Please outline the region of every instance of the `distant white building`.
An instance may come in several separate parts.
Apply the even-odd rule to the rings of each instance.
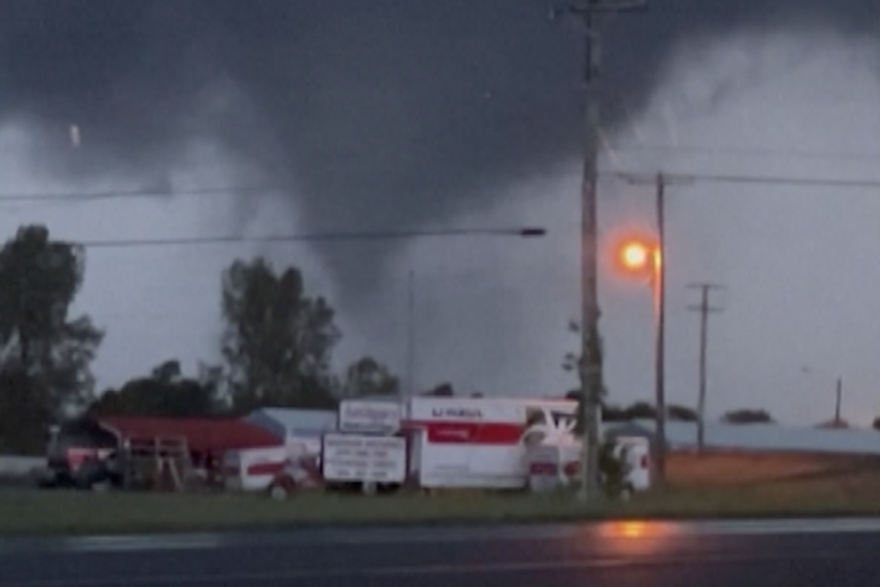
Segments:
[[[788,427],[775,424],[744,424],[738,425],[712,422],[705,425],[705,448],[720,450],[749,450],[821,452],[847,454],[880,455],[880,432],[870,429],[834,428],[825,427],[815,428],[802,428]],[[668,446],[674,450],[689,450],[697,448],[697,424],[690,422],[671,421],[666,423],[666,435]],[[639,420],[627,423],[606,423],[606,430],[613,433],[618,428],[632,429],[639,428],[652,435],[656,428],[654,420]]]
[[[313,451],[315,446],[319,446],[323,433],[336,430],[338,426],[338,415],[336,411],[277,408],[261,408],[246,416],[243,420],[267,430],[283,438],[286,445],[302,445]]]

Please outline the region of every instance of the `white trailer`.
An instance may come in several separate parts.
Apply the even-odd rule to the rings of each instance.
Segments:
[[[487,488],[512,489],[525,487],[529,469],[527,446],[547,442],[560,442],[572,435],[577,403],[565,400],[418,397],[409,400],[403,425],[410,439],[410,469],[422,488]]]
[[[277,475],[283,471],[290,455],[285,445],[277,447],[235,450],[225,453],[223,457],[223,465],[224,483],[227,490],[250,492],[267,490]]]
[[[320,460],[322,439],[320,435],[303,435],[286,437],[284,444],[274,447],[235,450],[226,452],[223,456],[223,472],[225,489],[232,491],[256,492],[266,490],[281,476],[313,476],[303,464]],[[318,481],[311,478],[311,482]]]

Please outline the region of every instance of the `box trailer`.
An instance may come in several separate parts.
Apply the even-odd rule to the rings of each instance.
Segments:
[[[565,400],[475,398],[446,398],[418,397],[407,402],[403,424],[410,442],[410,472],[423,488],[482,488],[515,489],[525,487],[528,481],[528,446],[543,443],[562,442],[573,436],[577,402]]]

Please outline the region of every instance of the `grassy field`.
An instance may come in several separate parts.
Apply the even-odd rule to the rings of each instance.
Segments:
[[[869,491],[880,491],[880,457],[818,454],[810,453],[769,453],[718,452],[702,455],[687,453],[675,453],[670,455],[668,468],[670,483],[682,487],[703,487],[757,485],[825,479],[846,484],[855,481],[859,486],[867,482]]]
[[[95,494],[60,491],[31,491],[11,488],[0,492],[0,535],[199,531],[248,527],[268,527],[342,523],[348,524],[542,522],[588,519],[667,519],[750,516],[771,517],[849,515],[880,515],[880,459],[833,457],[814,455],[752,455],[718,454],[705,456],[673,455],[669,464],[669,487],[639,496],[631,502],[585,506],[577,504],[571,495],[522,496],[473,493],[426,496],[361,497],[314,494],[297,496],[286,502],[274,502],[263,496],[127,494]]]

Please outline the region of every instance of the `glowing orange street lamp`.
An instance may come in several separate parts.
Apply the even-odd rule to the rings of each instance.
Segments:
[[[653,278],[657,276],[659,267],[661,260],[660,248],[642,241],[635,240],[626,242],[620,247],[619,254],[619,259],[621,267],[626,272],[638,274],[648,274]]]
[[[621,269],[625,272],[648,278],[651,286],[653,306],[655,345],[655,393],[657,400],[657,419],[658,431],[655,449],[657,478],[660,484],[665,483],[665,358],[665,293],[665,269],[662,264],[662,237],[656,245],[643,240],[630,240],[623,243],[618,250],[618,258]]]

